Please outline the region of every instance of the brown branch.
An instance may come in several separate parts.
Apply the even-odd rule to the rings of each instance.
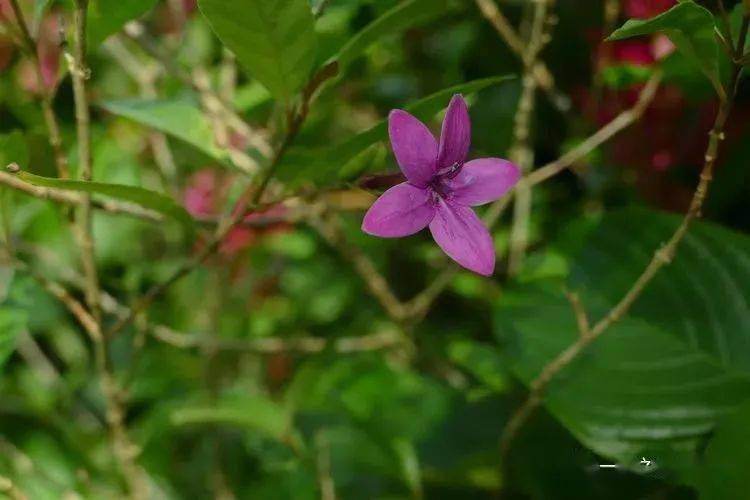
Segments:
[[[525,185],[532,186],[541,183],[570,167],[620,132],[641,118],[643,114],[653,100],[662,78],[661,72],[657,71],[649,79],[641,91],[637,101],[633,107],[622,112],[612,120],[581,143],[558,159],[534,171],[521,181]]]
[[[90,70],[87,65],[86,39],[88,0],[76,0],[74,11],[74,35],[73,54],[65,53],[71,76],[73,87],[77,134],[79,167],[78,176],[80,180],[88,181],[92,179],[91,135],[90,126],[90,113],[87,95],[86,81],[90,76]],[[91,194],[83,194],[78,216],[76,233],[79,244],[84,274],[87,280],[86,293],[86,301],[94,318],[98,321],[100,316],[99,305],[99,282],[96,268],[94,243],[92,229]]]
[[[511,160],[526,174],[534,167],[534,150],[530,142],[530,129],[534,110],[537,84],[533,74],[541,52],[550,39],[547,29],[550,11],[555,0],[535,0],[529,38],[522,55],[524,66],[521,93],[516,114],[514,118],[514,138],[510,153]],[[519,272],[525,259],[532,205],[532,192],[529,186],[521,185],[516,188],[513,219],[509,245],[508,272],[513,276]]]
[[[523,58],[526,51],[526,45],[508,20],[498,8],[493,0],[475,0],[478,7],[483,16],[489,21],[511,50],[521,58]],[[560,111],[565,112],[569,110],[571,106],[570,99],[555,88],[554,78],[545,64],[541,61],[537,61],[533,66],[532,71],[532,75],[539,87],[547,93],[551,103]]]
[[[36,198],[42,199],[73,206],[81,206],[84,202],[83,196],[76,192],[53,188],[36,186],[28,183],[16,176],[0,170],[0,183]],[[92,199],[91,203],[93,208],[113,214],[122,214],[154,222],[160,222],[164,220],[164,216],[156,212],[141,207],[135,204],[114,200],[104,200]],[[21,170],[16,164],[11,164],[6,169],[16,172]]]
[[[515,437],[537,407],[542,404],[545,390],[556,375],[576,359],[584,349],[596,340],[627,313],[656,275],[673,260],[680,244],[687,233],[693,221],[701,216],[701,212],[712,179],[720,144],[724,137],[725,126],[732,109],[742,69],[741,65],[735,64],[725,98],[720,94],[721,104],[709,137],[704,163],[697,186],[688,209],[682,221],[665,245],[656,250],[652,258],[641,274],[620,300],[607,314],[576,341],[545,366],[537,377],[530,385],[530,393],[526,401],[514,412],[504,430],[500,442],[501,458],[506,461]],[[746,12],[735,52],[738,56],[742,54],[750,25],[750,12]]]

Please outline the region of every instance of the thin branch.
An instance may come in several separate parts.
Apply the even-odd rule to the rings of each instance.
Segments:
[[[84,181],[91,181],[92,175],[90,113],[87,95],[86,81],[90,76],[90,70],[87,65],[87,40],[86,36],[88,0],[76,0],[74,11],[74,33],[73,54],[65,54],[72,80],[74,97],[77,134],[79,167],[78,178]],[[99,305],[99,282],[96,268],[94,244],[92,230],[91,194],[83,194],[77,221],[77,231],[84,274],[87,280],[86,293],[86,300],[93,316],[98,321],[100,316]]]
[[[32,60],[36,82],[41,94],[41,105],[46,127],[48,131],[49,142],[53,151],[56,166],[59,177],[64,178],[69,177],[67,158],[63,149],[61,133],[58,119],[53,108],[54,91],[47,88],[42,73],[40,61],[36,43],[32,37],[22,10],[19,5],[17,0],[10,0],[12,9],[21,34],[21,44]]]
[[[721,104],[709,137],[704,163],[697,186],[688,209],[680,224],[666,243],[656,251],[642,273],[620,300],[607,314],[576,341],[545,366],[537,377],[530,385],[530,393],[526,401],[514,412],[504,430],[500,442],[501,458],[506,461],[515,437],[537,407],[542,404],[544,393],[549,384],[557,374],[572,363],[584,349],[596,340],[626,314],[660,270],[672,262],[679,246],[694,220],[700,217],[712,178],[720,145],[724,137],[725,125],[732,110],[742,67],[735,63],[726,98],[722,98],[720,93]],[[745,13],[736,51],[737,56],[741,54],[746,41],[750,24],[750,13]]]
[[[491,23],[501,37],[513,52],[523,59],[526,49],[526,45],[508,20],[502,13],[496,5],[494,0],[475,0],[478,7],[483,16]],[[543,62],[537,61],[533,67],[532,74],[538,86],[547,93],[551,103],[560,111],[565,112],[569,110],[571,106],[570,99],[555,88],[554,78],[551,73]]]
[[[654,99],[662,78],[662,73],[657,71],[649,79],[641,91],[637,101],[634,106],[622,112],[612,120],[581,143],[558,159],[536,170],[523,179],[521,183],[531,186],[541,183],[563,171],[576,163],[626,128],[641,118],[645,111]]]
[[[588,315],[583,304],[580,299],[580,297],[577,293],[565,290],[565,294],[575,314],[579,333],[583,337],[584,337],[590,334],[590,324]]]
[[[550,10],[555,0],[535,0],[529,40],[522,56],[524,67],[521,92],[514,121],[514,138],[510,153],[510,157],[519,167],[525,175],[534,167],[534,150],[530,142],[530,132],[535,104],[537,85],[534,76],[534,70],[541,52],[550,39],[547,29]],[[517,187],[514,205],[514,212],[509,245],[508,271],[512,276],[519,272],[524,261],[528,244],[532,199],[532,192],[530,186],[522,185]]]
[[[0,183],[9,187],[37,198],[73,206],[79,206],[83,204],[84,200],[81,194],[76,192],[53,188],[36,186],[28,183],[16,176],[0,170]],[[164,216],[156,212],[141,207],[135,204],[114,200],[104,200],[92,199],[91,203],[93,208],[113,214],[122,214],[154,222],[160,222],[164,220]],[[7,169],[14,172],[20,171],[20,167],[15,164],[10,164]]]

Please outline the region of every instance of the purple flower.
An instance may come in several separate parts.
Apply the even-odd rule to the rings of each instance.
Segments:
[[[471,124],[467,106],[462,96],[456,94],[451,101],[444,120],[439,144],[427,127],[415,117],[402,110],[393,110],[389,117],[389,134],[395,157],[407,181],[391,188],[381,195],[365,215],[361,230],[371,235],[389,238],[409,236],[429,226],[433,238],[445,253],[463,267],[487,277],[494,272],[495,256],[493,242],[488,230],[470,207],[488,203],[505,195],[520,179],[520,169],[508,161],[495,158],[487,158],[465,161],[471,143]]]

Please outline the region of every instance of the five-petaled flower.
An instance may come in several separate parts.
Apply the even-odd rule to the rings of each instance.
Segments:
[[[391,111],[389,118],[389,135],[396,160],[407,181],[390,188],[375,202],[365,215],[361,230],[371,235],[388,238],[402,237],[414,234],[428,226],[435,241],[445,253],[463,267],[489,277],[495,270],[495,253],[492,239],[488,230],[470,207],[482,205],[498,199],[508,192],[520,179],[520,169],[508,161],[495,158],[485,158],[466,161],[471,141],[471,124],[467,106],[462,96],[456,94],[451,101],[444,120],[439,143],[427,127],[415,117],[402,110]]]

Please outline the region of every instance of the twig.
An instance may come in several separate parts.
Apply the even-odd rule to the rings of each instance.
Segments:
[[[330,443],[325,433],[325,429],[317,431],[314,438],[316,451],[316,465],[318,484],[320,491],[320,496],[321,500],[337,500],[335,485],[331,472],[331,456]]]
[[[546,29],[548,22],[549,11],[554,0],[535,0],[530,36],[522,57],[524,65],[521,93],[514,121],[514,139],[510,154],[511,159],[516,163],[525,175],[534,167],[534,147],[529,143],[531,123],[534,109],[537,86],[533,73],[539,56],[549,39]],[[513,222],[511,230],[509,246],[508,271],[510,275],[516,275],[520,270],[526,255],[532,200],[532,192],[530,187],[523,185],[516,187]]]
[[[483,16],[489,21],[512,51],[522,58],[526,50],[526,45],[507,19],[498,8],[493,0],[475,0],[478,7]],[[538,61],[534,64],[532,73],[537,85],[548,94],[551,103],[560,111],[565,112],[569,110],[571,106],[570,99],[555,88],[554,78],[543,61]]]
[[[506,462],[512,444],[519,431],[535,410],[542,403],[545,390],[555,376],[577,358],[583,350],[623,317],[629,310],[660,270],[672,261],[680,244],[694,220],[699,217],[712,179],[720,144],[724,137],[724,129],[733,106],[742,67],[735,63],[725,98],[721,98],[721,103],[710,134],[700,178],[689,207],[682,221],[665,245],[658,249],[642,273],[620,300],[607,314],[576,341],[545,366],[537,377],[530,385],[530,393],[526,401],[514,412],[504,430],[500,442],[501,461]],[[743,21],[735,52],[738,57],[742,55],[750,24],[750,12],[746,12]]]
[[[53,108],[54,91],[48,89],[44,81],[41,69],[41,63],[35,42],[32,37],[22,10],[19,5],[17,0],[10,0],[12,9],[21,34],[21,40],[23,47],[31,58],[37,85],[40,90],[42,110],[49,137],[49,142],[52,148],[58,175],[62,178],[69,177],[66,154],[63,150],[61,134],[58,120]]]
[[[101,331],[100,289],[96,267],[92,225],[91,196],[83,193],[78,222],[78,236],[84,270],[86,298],[94,328],[91,332],[94,346],[95,362],[101,388],[106,405],[107,422],[111,433],[113,452],[132,498],[145,498],[147,494],[147,487],[144,480],[144,474],[136,462],[139,449],[130,441],[125,425],[125,412],[121,399],[121,393],[110,367],[109,340]],[[86,90],[86,81],[90,76],[87,60],[87,41],[86,37],[88,0],[76,0],[74,11],[74,55],[66,54],[73,84],[78,143],[79,167],[79,178],[84,181],[91,181],[92,175],[90,113]]]
[[[558,159],[536,170],[523,179],[521,183],[531,186],[538,184],[554,176],[573,165],[624,129],[631,125],[640,118],[653,100],[662,78],[661,72],[657,71],[648,80],[639,95],[637,102],[633,107],[622,112],[611,121],[567,153]]]
[[[91,181],[92,175],[90,113],[86,91],[86,81],[90,76],[90,70],[87,65],[86,43],[87,17],[88,0],[76,0],[74,11],[74,35],[73,54],[65,53],[73,85],[77,134],[79,167],[78,178],[84,181]],[[96,268],[94,244],[92,230],[91,196],[83,193],[77,223],[77,233],[84,272],[87,281],[86,290],[86,301],[94,318],[98,321],[100,316],[99,305],[99,282]]]
[[[16,176],[0,170],[0,184],[5,185],[34,197],[68,205],[79,206],[84,203],[83,197],[78,193],[61,189],[37,186],[28,183]],[[93,208],[114,214],[121,214],[155,222],[160,222],[165,219],[161,214],[141,207],[135,204],[114,200],[104,200],[92,199],[91,203]],[[13,164],[7,168],[20,172],[20,167]]]
[[[583,337],[589,335],[590,331],[590,323],[584,306],[580,299],[580,297],[577,293],[565,290],[565,294],[568,299],[575,314],[579,333]]]

